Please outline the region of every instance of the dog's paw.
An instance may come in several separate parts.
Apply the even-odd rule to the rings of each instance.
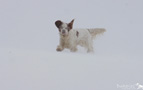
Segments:
[[[76,52],[77,50],[77,48],[71,48],[70,51],[72,52]]]
[[[57,51],[62,51],[64,49],[62,47],[58,46],[56,50]]]
[[[56,51],[62,51],[62,49],[61,48],[57,48]]]

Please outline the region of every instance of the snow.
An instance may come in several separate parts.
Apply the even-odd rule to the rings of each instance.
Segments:
[[[141,72],[142,66],[142,61],[135,58],[132,59],[128,57],[120,57],[104,55],[85,54],[85,53],[79,54],[81,53],[64,53],[52,52],[54,53],[49,52],[37,51],[38,52],[33,51],[23,50],[17,50],[7,49],[9,50],[3,49],[5,50],[1,52],[0,69],[1,74],[0,75],[0,83],[1,87],[0,88],[4,90],[58,90],[93,90],[98,89],[102,90],[107,89],[115,90],[117,89],[116,84],[134,84],[138,82],[142,83],[142,70]]]
[[[102,0],[73,0],[69,1],[65,0],[1,0],[0,3],[0,90],[121,90],[126,88],[118,88],[117,85],[133,85],[137,83],[143,84],[143,78],[142,80],[143,72],[142,70],[143,66],[143,47],[142,36],[143,30],[143,17],[142,19],[143,13],[143,1],[141,0]],[[56,47],[59,41],[58,31],[54,24],[55,21],[60,19],[65,22],[70,22],[74,17],[75,19],[74,28],[92,28],[97,27],[106,28],[107,32],[100,36],[98,36],[94,42],[95,53],[91,54],[86,53],[86,52],[82,47],[78,47],[78,52],[73,53],[68,50],[64,50],[63,52],[56,52]]]

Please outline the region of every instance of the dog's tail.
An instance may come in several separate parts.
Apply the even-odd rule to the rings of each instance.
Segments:
[[[88,29],[88,30],[90,33],[92,37],[92,39],[96,39],[95,38],[97,35],[102,34],[106,31],[104,28],[91,28],[93,29]]]

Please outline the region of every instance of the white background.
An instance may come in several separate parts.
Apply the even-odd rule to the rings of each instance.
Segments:
[[[138,83],[143,84],[143,70],[142,72],[143,64],[143,25],[143,0],[69,0],[71,1],[65,0],[0,0],[0,90],[103,90],[107,89],[110,90],[114,90],[118,89],[116,85],[118,84],[123,85],[134,84]],[[59,42],[58,30],[54,24],[56,20],[61,20],[65,22],[69,22],[73,19],[75,19],[73,28],[106,28],[107,32],[100,36],[95,39],[94,44],[95,54],[87,54],[83,48],[79,47],[79,51],[75,53],[70,53],[68,49],[60,53],[56,52],[56,48]]]

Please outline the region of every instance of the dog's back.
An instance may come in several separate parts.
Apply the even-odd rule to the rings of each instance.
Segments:
[[[91,38],[94,39],[95,39],[96,36],[102,34],[106,31],[104,28],[93,28],[89,29],[74,29],[71,31],[75,31],[73,32],[78,33],[77,36],[77,37],[82,38],[84,37],[85,38],[90,36],[91,34]],[[89,36],[89,34],[90,34],[90,35]]]

